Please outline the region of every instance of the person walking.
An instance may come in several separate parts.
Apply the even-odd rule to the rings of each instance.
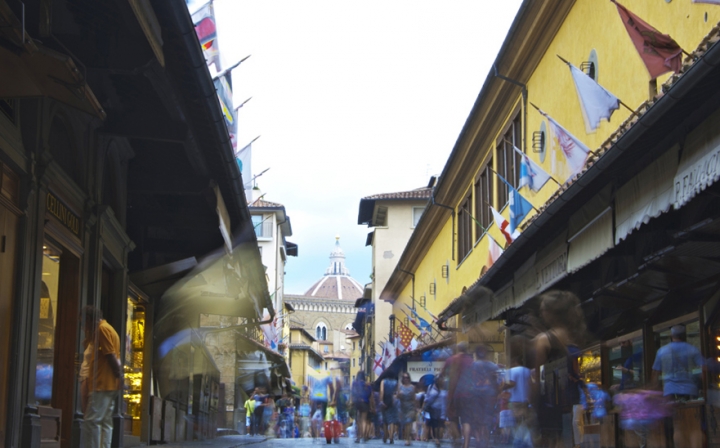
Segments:
[[[694,346],[686,342],[686,329],[684,325],[676,325],[671,328],[671,342],[661,347],[658,351],[652,367],[652,385],[659,390],[659,379],[662,379],[663,396],[677,403],[697,399],[699,392],[698,384],[693,376],[693,370],[700,368],[704,370],[705,362],[699,350]],[[683,430],[683,423],[675,416],[673,420],[673,437],[675,446],[698,447],[702,446],[702,432],[688,432]]]
[[[478,345],[475,350],[476,361],[472,364],[470,371],[470,384],[467,393],[469,405],[474,409],[468,421],[462,420],[463,442],[463,447],[468,448],[471,433],[474,428],[479,447],[488,447],[490,428],[494,425],[495,417],[495,410],[500,384],[498,380],[498,366],[487,359],[488,347],[484,345]]]
[[[383,426],[383,442],[384,444],[389,437],[389,443],[394,444],[394,436],[398,422],[398,407],[395,406],[395,400],[398,384],[397,380],[393,378],[384,378],[380,384],[380,391]]]
[[[521,364],[521,354],[515,353],[511,353],[511,368],[507,370],[505,382],[503,388],[509,392],[509,409],[512,414],[514,422],[512,431],[513,438],[524,443],[528,440],[532,440],[530,433],[530,406],[532,373],[530,369]]]
[[[246,433],[251,436],[255,435],[255,427],[253,423],[254,418],[255,404],[256,403],[252,394],[245,402],[244,406],[246,413]],[[256,388],[254,392],[258,392]]]
[[[416,419],[416,392],[415,387],[412,383],[409,374],[406,372],[401,374],[401,382],[398,386],[397,391],[397,395],[399,402],[399,422],[401,426],[401,437],[405,439],[405,446],[410,446],[412,437],[412,426]]]
[[[373,397],[371,385],[367,383],[365,373],[361,371],[356,376],[355,380],[352,385],[351,392],[352,405],[355,410],[356,432],[355,443],[357,443],[362,439],[368,440],[367,425],[368,413],[370,410],[372,397]]]
[[[82,427],[83,440],[85,448],[110,448],[113,428],[112,414],[121,384],[120,341],[118,334],[110,324],[102,318],[102,311],[92,306],[87,306],[83,309],[84,325],[92,342],[93,350],[89,359],[87,385],[88,397]]]
[[[432,440],[438,447],[442,438],[442,428],[444,427],[445,415],[444,409],[445,407],[446,391],[444,391],[444,377],[439,377],[428,387],[423,406],[423,412],[430,416],[427,420],[428,434],[427,441]]]

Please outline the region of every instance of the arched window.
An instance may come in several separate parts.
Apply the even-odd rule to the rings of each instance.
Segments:
[[[319,340],[327,340],[327,326],[322,322],[321,322],[317,324],[316,329],[316,339]]]

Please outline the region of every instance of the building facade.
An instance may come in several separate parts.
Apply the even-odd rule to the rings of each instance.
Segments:
[[[371,364],[374,362],[376,351],[380,351],[377,344],[390,337],[390,316],[394,314],[391,302],[379,300],[380,295],[393,272],[409,238],[412,234],[429,201],[435,179],[433,178],[430,186],[409,191],[377,194],[362,198],[359,205],[358,224],[365,225],[373,229],[367,236],[366,245],[372,246],[372,269],[371,298],[372,308],[365,305],[364,310],[371,309],[374,313],[365,313],[365,321],[370,323],[367,331],[363,331],[363,347],[367,347],[362,361],[367,375],[374,375]],[[413,297],[418,300],[427,298],[427,289],[413,291]]]
[[[614,393],[623,380],[617,367],[634,358],[634,375],[638,385],[649,385],[656,351],[670,339],[669,327],[685,323],[689,342],[699,348],[707,360],[716,358],[718,252],[713,244],[717,220],[715,156],[717,145],[718,90],[712,81],[717,75],[719,8],[692,2],[599,2],[578,0],[554,2],[524,1],[437,183],[430,205],[422,217],[381,296],[393,302],[394,312],[407,304],[413,286],[404,271],[413,272],[416,283],[432,283],[450,259],[449,281],[436,283],[437,305],[430,310],[438,317],[439,327],[457,329],[459,339],[479,322],[500,321],[509,336],[525,336],[539,315],[539,295],[552,289],[569,290],[579,297],[588,332],[578,360],[580,375]],[[680,406],[675,424],[713,447],[718,441],[714,380],[707,383],[698,398]],[[642,443],[635,434],[617,427],[618,415],[593,422],[604,446],[638,446]],[[619,100],[601,115],[612,117],[591,122],[586,87],[599,85]],[[648,446],[672,446],[660,422],[648,432]],[[551,363],[544,365],[545,385],[552,388],[567,371]],[[657,39],[664,39],[674,53],[657,66],[652,58],[660,55]],[[528,185],[528,166],[538,180],[546,173],[553,178],[539,185]]]
[[[203,341],[190,338],[163,356],[158,345],[175,332],[157,322],[177,315],[163,298],[168,288],[199,264],[198,260],[225,247],[243,260],[238,265],[252,288],[237,293],[225,309],[256,322],[256,307],[272,308],[238,170],[226,128],[217,127],[222,113],[184,2],[104,2],[93,4],[91,17],[84,8],[58,1],[4,2],[0,0],[0,73],[0,315],[0,447],[79,447],[79,425],[82,420],[77,365],[85,350],[81,309],[88,304],[99,308],[120,337],[125,390],[115,405],[113,446],[214,436],[220,384],[215,364],[204,350]],[[193,300],[186,310],[196,324],[202,304]],[[170,358],[174,364],[169,382],[161,364]]]

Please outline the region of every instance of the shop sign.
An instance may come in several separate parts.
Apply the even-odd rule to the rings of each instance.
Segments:
[[[80,217],[70,211],[70,209],[52,193],[48,192],[46,199],[46,207],[48,212],[59,220],[61,224],[72,232],[76,236],[80,237],[81,221]]]
[[[444,361],[407,361],[407,371],[411,378],[411,381],[417,382],[425,375],[431,374],[436,377],[440,374],[444,366]]]
[[[713,149],[708,151],[701,157],[697,160],[685,166],[679,168],[674,180],[674,190],[673,205],[676,210],[681,207],[696,195],[715,182],[720,178],[720,146],[717,146]]]

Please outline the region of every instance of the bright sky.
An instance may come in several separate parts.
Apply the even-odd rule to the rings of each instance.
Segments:
[[[351,275],[362,284],[370,282],[371,250],[365,243],[368,227],[356,225],[360,198],[377,193],[403,191],[427,185],[430,176],[442,170],[494,60],[520,4],[521,0],[369,0],[359,1],[317,0],[214,0],[220,49],[224,68],[249,55],[253,55],[233,71],[234,104],[253,98],[238,113],[238,148],[242,147],[258,135],[262,136],[252,146],[252,167],[254,174],[270,168],[257,182],[269,201],[282,203],[291,219],[293,234],[288,240],[299,244],[299,258],[290,257],[286,270],[285,294],[302,294],[324,274],[337,235],[346,254]],[[191,11],[203,1],[197,0]]]

